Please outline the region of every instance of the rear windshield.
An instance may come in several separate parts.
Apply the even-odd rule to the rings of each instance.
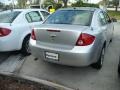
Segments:
[[[15,19],[20,13],[20,11],[7,11],[9,12],[5,11],[7,12],[1,12],[0,15],[0,23],[12,23]]]
[[[93,12],[92,11],[82,10],[61,10],[57,11],[48,18],[44,23],[47,24],[67,24],[76,25],[89,26],[91,23],[92,18],[93,14]]]

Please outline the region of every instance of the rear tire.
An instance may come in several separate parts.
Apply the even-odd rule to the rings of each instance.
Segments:
[[[104,59],[105,52],[105,48],[103,47],[99,58],[97,62],[93,64],[92,63],[92,67],[98,70],[100,70],[102,68]]]
[[[30,49],[29,45],[30,35],[28,35],[28,37],[27,35],[23,41],[21,52],[23,55],[30,55],[31,53],[30,54]]]

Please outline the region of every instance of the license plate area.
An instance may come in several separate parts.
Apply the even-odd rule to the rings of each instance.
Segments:
[[[45,57],[46,59],[58,61],[59,59],[59,54],[50,52],[45,52]]]

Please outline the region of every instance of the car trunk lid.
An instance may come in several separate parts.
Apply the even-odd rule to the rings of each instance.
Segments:
[[[39,27],[41,28],[35,28],[35,31],[37,43],[41,44],[45,43],[47,44],[44,44],[45,46],[50,45],[54,47],[54,45],[67,46],[75,46],[76,42],[77,41],[79,36],[80,36],[81,32],[82,32],[88,29],[90,27],[86,26],[72,25],[67,25],[55,24],[57,25],[50,24],[46,25],[48,24],[44,24]]]

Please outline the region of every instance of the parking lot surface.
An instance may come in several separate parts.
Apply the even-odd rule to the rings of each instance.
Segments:
[[[15,55],[11,55],[5,60],[1,60],[3,61],[0,65],[0,72],[5,70],[8,72],[16,73],[16,71],[18,75],[27,75],[33,77],[40,78],[38,79],[43,79],[56,83],[69,87],[74,89],[85,90],[120,90],[120,79],[118,76],[117,70],[120,53],[120,23],[115,23],[115,28],[114,32],[113,41],[111,42],[106,50],[106,51],[103,68],[100,70],[96,70],[90,67],[91,66],[85,67],[74,67],[59,65],[45,62],[45,61],[38,59],[40,60],[35,60],[35,56],[34,58],[32,55],[21,59],[22,61],[22,63],[18,61],[20,60],[19,56],[20,56],[19,54]],[[17,62],[14,67],[12,66],[11,65],[15,62]],[[2,56],[2,53],[0,57],[7,57],[7,54],[6,56]],[[8,69],[7,67],[10,67],[10,65],[12,70]],[[4,68],[2,67],[6,67],[7,69],[3,70]],[[12,61],[10,57],[12,57],[13,61]],[[18,66],[19,64],[19,68]],[[17,71],[18,69],[18,73]],[[7,63],[9,64],[6,64]]]

